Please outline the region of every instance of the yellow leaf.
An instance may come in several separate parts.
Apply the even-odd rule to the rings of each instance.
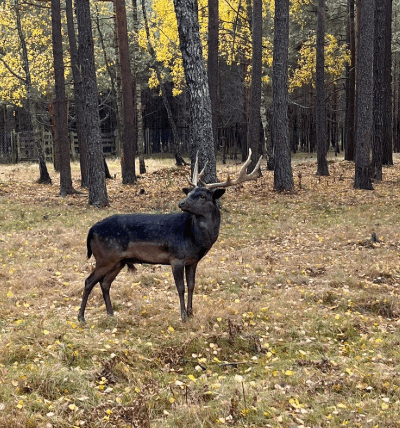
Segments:
[[[189,376],[188,374],[188,378],[194,382],[196,382],[197,379],[196,379],[194,375],[190,374]]]
[[[173,327],[171,326],[169,326],[168,329],[168,331],[172,333],[173,332],[175,331]]]
[[[169,401],[171,404],[175,402],[175,400],[172,396],[171,398],[170,396]]]
[[[287,376],[293,376],[294,372],[291,370],[286,370],[284,374]]]
[[[49,331],[48,330],[44,330],[43,333],[44,335],[48,335],[49,333]]]
[[[381,406],[382,410],[387,410],[389,407],[390,406],[386,403],[382,403]]]
[[[68,406],[70,410],[75,411],[73,410],[77,410],[77,406],[75,404],[71,404]]]

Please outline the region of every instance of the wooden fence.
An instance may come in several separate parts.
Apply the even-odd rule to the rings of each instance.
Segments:
[[[24,132],[19,132],[11,131],[11,157],[10,161],[14,162],[21,161],[32,161],[37,160],[37,150],[34,142],[32,138],[32,133],[28,131]],[[46,161],[53,162],[54,152],[53,138],[51,132],[42,130],[41,141]],[[116,156],[116,145],[115,136],[112,134],[101,133],[104,156]],[[69,135],[70,141],[71,159],[79,159],[79,146],[77,136],[75,132],[71,132]]]
[[[29,131],[17,132],[13,129],[11,132],[0,136],[0,162],[13,163],[25,161],[35,161],[38,159],[36,146],[33,140],[32,132]],[[173,152],[172,144],[173,142],[172,131],[169,129],[146,128],[144,132],[145,154],[160,153],[169,153]],[[114,133],[103,133],[101,134],[103,150],[105,157],[120,155],[120,150],[117,150],[117,140]],[[42,129],[41,134],[42,145],[46,161],[53,162],[54,148],[52,132]],[[79,159],[79,146],[76,133],[71,131],[69,135],[70,141],[71,155],[71,159],[75,160]],[[181,152],[186,154],[189,150],[188,134],[185,128],[180,129],[181,147]]]

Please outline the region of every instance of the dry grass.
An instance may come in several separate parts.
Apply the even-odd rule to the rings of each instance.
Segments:
[[[175,168],[171,159],[147,160],[149,172],[134,186],[121,186],[118,162],[110,162],[110,171],[118,177],[108,184],[111,207],[101,211],[87,206],[87,193],[59,198],[56,174],[52,173],[53,187],[34,184],[38,174],[36,164],[0,165],[0,427],[212,427],[218,425],[249,427],[377,427],[399,427],[400,387],[399,227],[400,163],[384,171],[385,180],[369,192],[352,189],[353,165],[338,159],[330,160],[331,177],[317,178],[314,157],[297,155],[293,160],[296,192],[281,195],[272,191],[273,174],[265,171],[261,180],[227,192],[222,201],[222,226],[219,240],[199,266],[194,301],[195,317],[184,325],[179,320],[178,298],[169,267],[140,265],[134,276],[123,271],[114,283],[110,294],[117,316],[107,318],[99,287],[92,292],[86,312],[87,324],[83,326],[76,320],[84,282],[93,265],[85,259],[87,230],[96,221],[114,212],[165,212],[175,210],[189,171]],[[237,171],[238,165],[221,166],[218,174]],[[74,185],[78,188],[79,169],[73,164]],[[371,233],[375,232],[380,242],[371,242]]]

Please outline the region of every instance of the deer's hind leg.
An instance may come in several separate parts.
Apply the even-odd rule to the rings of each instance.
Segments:
[[[108,315],[113,316],[113,311],[109,293],[111,285],[114,280],[125,265],[123,261],[119,262],[114,266],[112,270],[107,273],[100,282],[101,290],[102,288],[103,297],[105,302],[106,308]]]

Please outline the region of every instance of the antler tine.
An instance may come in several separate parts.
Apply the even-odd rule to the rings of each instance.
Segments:
[[[191,181],[188,182],[195,187],[197,187],[201,179],[205,172],[205,169],[207,165],[208,161],[205,164],[201,172],[199,174],[198,169],[198,151],[196,154],[196,158],[195,165],[193,171],[193,177]]]
[[[251,173],[247,175],[246,171],[248,166],[251,162],[251,156],[252,152],[249,148],[249,155],[247,159],[241,168],[239,174],[238,178],[231,180],[229,173],[226,181],[224,182],[213,183],[205,184],[205,188],[211,189],[219,187],[228,187],[236,185],[241,183],[245,181],[253,180],[257,180],[260,175],[259,171],[262,158],[261,155],[255,167]]]

